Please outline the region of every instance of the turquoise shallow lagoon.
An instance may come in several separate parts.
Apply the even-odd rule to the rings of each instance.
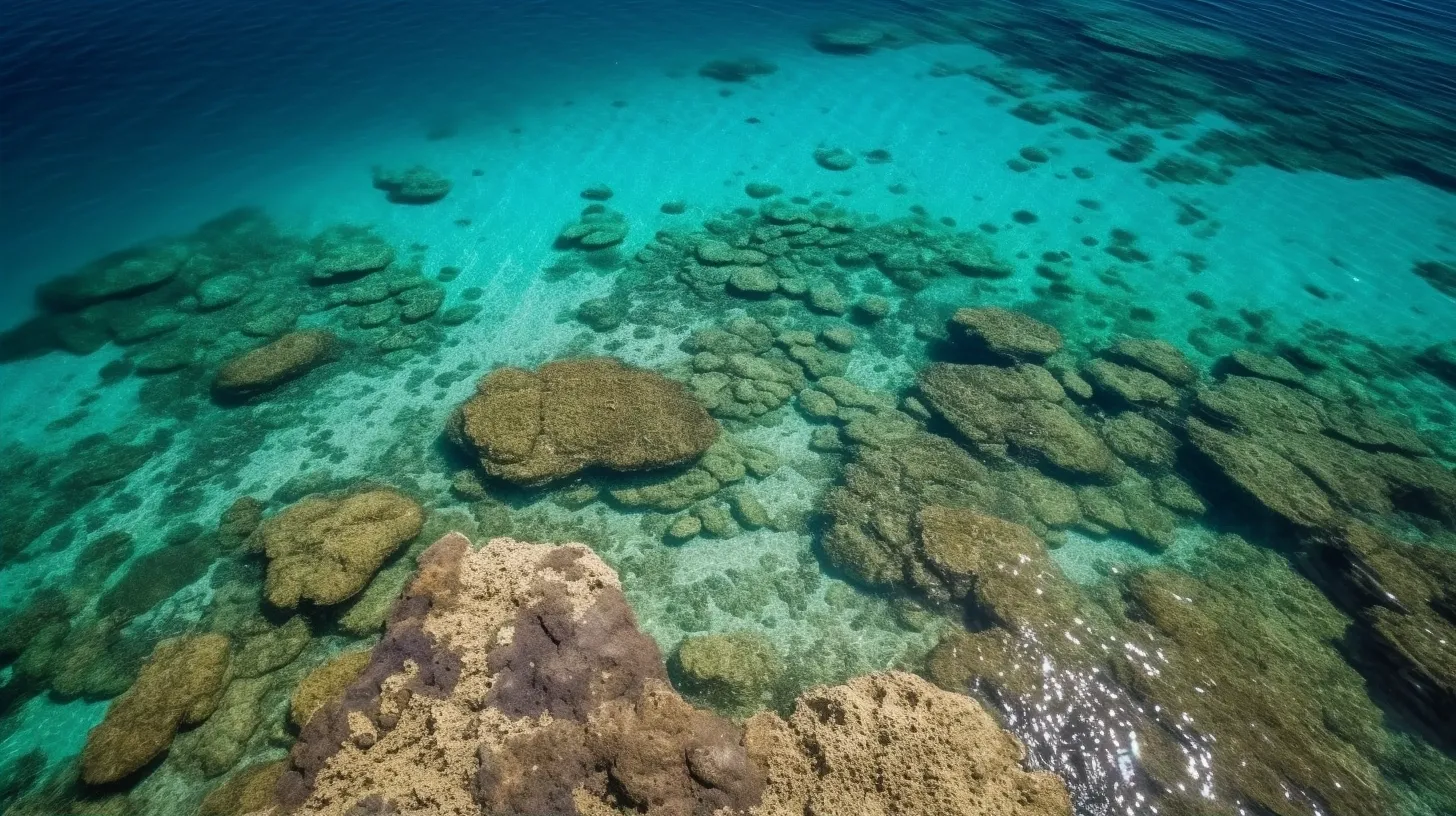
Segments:
[[[0,73],[0,810],[20,814],[467,814],[1443,814],[1456,804],[1456,86],[1456,24],[1440,8],[1242,3],[670,4],[399,5],[13,4]]]

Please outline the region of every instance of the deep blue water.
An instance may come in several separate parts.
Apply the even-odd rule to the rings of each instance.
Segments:
[[[230,3],[149,0],[123,3],[8,0],[0,30],[0,214],[0,261],[7,281],[36,281],[84,259],[100,242],[125,243],[124,229],[104,226],[147,203],[159,189],[196,184],[248,164],[295,135],[351,129],[382,118],[447,119],[458,114],[464,94],[504,119],[517,100],[582,77],[656,59],[752,51],[800,37],[814,26],[861,17],[912,21],[929,12],[974,8],[974,2],[811,1],[788,4],[651,0],[593,3],[540,0],[516,3],[444,2],[320,2],[301,5],[282,0]],[[1125,6],[1131,12],[1152,11],[1335,63],[1352,84],[1365,84],[1456,118],[1456,12],[1441,2],[1258,0],[1142,0]],[[23,287],[6,283],[5,300],[24,299]]]

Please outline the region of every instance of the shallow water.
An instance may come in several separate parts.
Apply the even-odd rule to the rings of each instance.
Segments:
[[[808,688],[900,668],[981,703],[1026,746],[1025,768],[1056,772],[1076,813],[1442,814],[1456,805],[1456,70],[1456,16],[1434,4],[1196,2],[693,3],[401,4],[10,3],[0,42],[0,524],[0,807],[26,813],[241,813],[273,802],[235,796],[257,767],[304,769],[311,739],[288,712],[306,675],[336,656],[376,645],[425,548],[445,533],[587,545],[616,572],[637,624],[666,655],[666,675],[689,702],[740,723],[761,710],[788,716]],[[214,714],[153,713],[163,732],[122,728],[124,747],[99,745],[177,636],[228,640]],[[373,503],[356,518],[329,515],[311,545],[286,530],[310,508],[365,493]],[[373,812],[456,812],[381,782]],[[953,787],[929,772],[880,791],[910,813],[929,800],[894,786]],[[618,779],[595,804],[673,813],[623,793]],[[304,812],[346,812],[318,785]],[[990,812],[987,797],[922,812]],[[106,751],[135,760],[100,780]],[[308,550],[347,539],[349,556]],[[1027,799],[1022,812],[1065,812]]]

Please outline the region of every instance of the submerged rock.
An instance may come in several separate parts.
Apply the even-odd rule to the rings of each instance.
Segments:
[[[1110,359],[1148,371],[1176,386],[1190,385],[1197,381],[1199,374],[1180,349],[1165,341],[1152,339],[1121,338],[1105,352]]]
[[[652,372],[627,366],[611,357],[553,361],[535,372],[514,368],[499,368],[479,381],[475,395],[454,412],[448,428],[452,441],[479,458],[482,468],[492,476],[523,484],[543,484],[596,466],[622,471],[644,470],[689,462],[704,453],[718,436],[718,425],[680,384]]]
[[[889,34],[885,29],[871,24],[861,24],[840,26],[819,30],[811,36],[811,43],[814,48],[825,53],[850,55],[855,54],[866,54],[889,40]]]
[[[395,249],[370,229],[343,225],[339,225],[326,230],[313,240],[313,249],[316,257],[311,277],[314,282],[327,283],[342,280],[350,280],[388,267],[395,260]]]
[[[813,154],[815,162],[825,169],[836,171],[844,171],[852,168],[857,162],[857,158],[853,152],[841,147],[815,149]]]
[[[747,724],[746,742],[751,759],[771,769],[760,812],[767,814],[822,814],[896,813],[911,816],[954,813],[969,816],[1054,816],[1073,812],[1065,783],[1049,772],[1028,772],[1021,767],[1025,748],[971,697],[940,690],[918,677],[901,671],[858,677],[843,685],[817,688],[800,696],[787,722],[772,714],[760,714]]]
[[[413,204],[429,204],[444,198],[450,191],[452,186],[450,181],[436,171],[421,165],[416,165],[403,170],[391,170],[375,167],[373,171],[373,186],[385,192],[388,200],[394,203]]]
[[[268,560],[265,594],[271,605],[291,609],[304,599],[320,605],[337,604],[360,592],[391,553],[422,530],[423,512],[418,503],[403,494],[387,489],[373,489],[340,496],[316,495],[307,497],[262,523],[255,534]]]
[[[721,82],[736,83],[745,82],[755,77],[768,75],[776,72],[779,68],[776,64],[762,59],[750,57],[714,60],[703,65],[698,70],[698,75]]]
[[[1332,521],[1336,515],[1324,491],[1302,470],[1274,451],[1251,440],[1223,433],[1194,418],[1188,425],[1189,438],[1193,445],[1211,460],[1228,478],[1266,508],[1295,524],[1307,527],[1319,527]]]
[[[732,632],[690,636],[681,643],[674,659],[681,672],[684,690],[709,702],[715,710],[740,713],[751,713],[764,707],[765,699],[783,671],[782,662],[765,636],[750,632]]]
[[[216,396],[227,399],[247,398],[265,393],[332,360],[341,349],[337,337],[328,331],[307,330],[288,333],[272,342],[229,360],[219,369],[212,383],[213,392]]]
[[[330,701],[339,697],[359,676],[369,663],[371,654],[369,649],[341,652],[315,668],[303,678],[290,701],[289,715],[291,723],[301,729],[305,727],[314,714]]]
[[[111,705],[103,722],[90,731],[81,759],[82,777],[87,784],[100,785],[120,780],[140,769],[168,748],[179,725],[199,725],[212,714],[217,705],[229,661],[229,641],[218,633],[170,639],[159,643],[131,688]]]
[[[241,300],[248,292],[252,285],[252,281],[248,276],[235,274],[216,277],[203,282],[198,288],[196,294],[199,308],[205,311],[221,309],[234,304]]]
[[[974,444],[1010,445],[1056,471],[1107,480],[1118,475],[1122,465],[1104,443],[1061,404],[1066,394],[1052,375],[1041,367],[1024,364],[1011,369],[950,364],[934,364],[921,371],[916,381],[928,405]]]
[[[616,245],[624,241],[628,233],[628,223],[622,214],[606,209],[599,204],[585,210],[578,221],[565,227],[558,235],[555,244],[558,249],[602,250]]]
[[[974,347],[1017,362],[1041,362],[1061,349],[1063,342],[1061,334],[1053,327],[1019,312],[991,307],[957,310],[951,319],[952,326],[961,330],[966,340]]]
[[[61,277],[42,285],[37,291],[38,300],[45,308],[56,311],[71,311],[98,302],[135,296],[157,288],[171,281],[181,269],[182,258],[175,252],[167,249],[147,249],[118,252],[89,263],[73,274]]]

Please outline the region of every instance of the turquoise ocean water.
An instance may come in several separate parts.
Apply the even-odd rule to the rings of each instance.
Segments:
[[[738,2],[322,3],[10,3],[0,9],[0,679],[0,811],[30,814],[291,812],[279,802],[236,795],[258,769],[298,763],[300,685],[335,658],[375,646],[425,547],[445,533],[586,544],[618,573],[628,602],[688,701],[740,722],[760,710],[787,715],[806,689],[897,668],[979,701],[1025,746],[1024,766],[1058,774],[1076,814],[1444,814],[1456,810],[1456,16],[1435,3],[1072,0],[759,4]],[[175,638],[225,635],[231,668],[214,680],[215,711],[148,710],[166,729],[120,728],[122,746],[99,744]],[[285,536],[296,507],[384,491],[419,521],[391,538],[374,509]],[[490,401],[485,377],[509,366],[533,372],[545,409]],[[514,434],[542,450],[593,449],[544,476],[523,476]],[[377,811],[311,802],[306,812],[453,813],[402,791]],[[662,392],[713,419],[696,437],[658,415]],[[300,570],[303,600],[278,595],[284,570]],[[675,432],[688,453],[636,455]],[[603,807],[677,813],[611,793]],[[111,775],[93,770],[106,751],[127,755]],[[327,549],[358,534],[373,555]],[[966,802],[911,812],[993,812]],[[727,656],[708,670],[692,658],[715,648]],[[605,357],[646,373],[622,380]]]

